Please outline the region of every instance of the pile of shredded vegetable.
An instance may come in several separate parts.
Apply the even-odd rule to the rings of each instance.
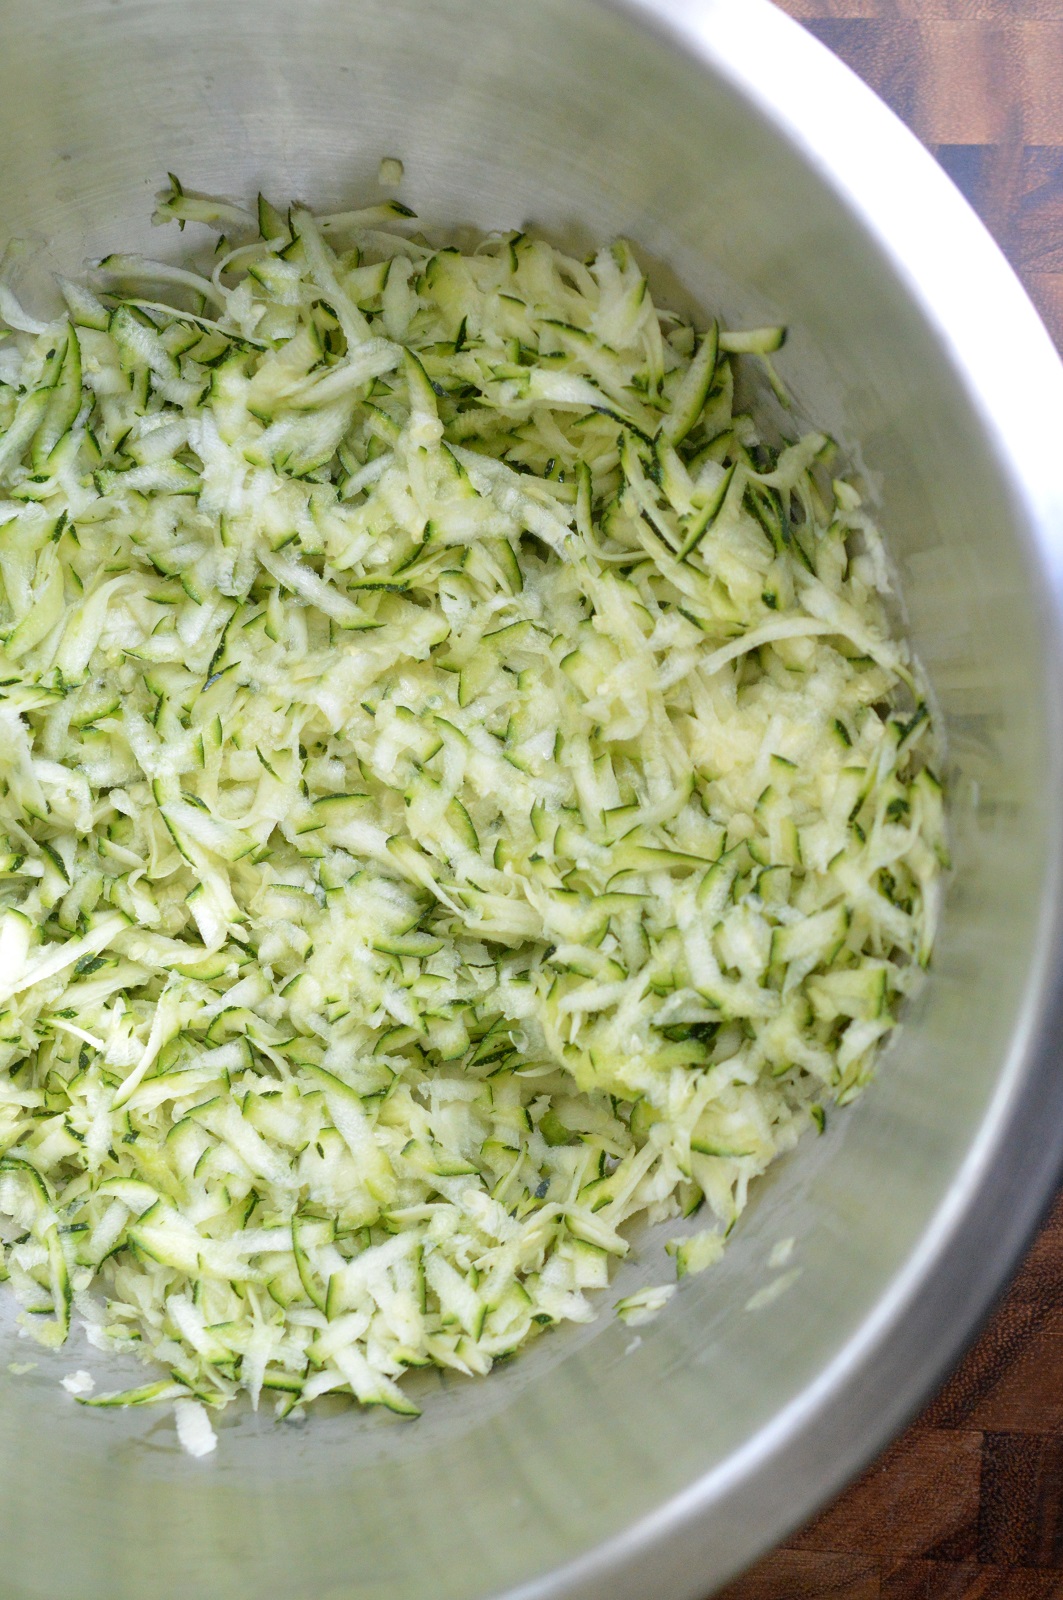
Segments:
[[[100,1349],[138,1350],[163,1366],[144,1386],[84,1403],[208,1402],[274,1391],[280,1413],[334,1390],[412,1414],[401,1375],[428,1364],[481,1374],[551,1323],[589,1320],[636,1220],[674,1224],[677,1275],[714,1261],[756,1174],[860,1086],[931,948],[945,849],[934,727],[907,651],[886,622],[887,571],[878,535],[820,433],[785,441],[768,421],[735,408],[735,377],[769,367],[783,330],[705,331],[654,305],[632,251],[620,242],[583,263],[528,235],[489,236],[468,253],[426,244],[397,202],[322,218],[260,202],[257,214],[170,185],[156,215],[223,234],[202,273],[112,255],[86,287],[61,280],[67,311],[43,324],[0,286],[0,1230],[3,1266],[30,1334],[57,1346],[77,1322]],[[633,1317],[664,1299],[656,1290],[619,1305]]]

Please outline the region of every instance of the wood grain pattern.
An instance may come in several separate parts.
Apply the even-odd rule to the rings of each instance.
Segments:
[[[724,1592],[718,1600],[1063,1600],[1063,1194],[1008,1293],[968,1357],[914,1425],[834,1504]],[[873,86],[927,144],[994,233],[1014,264],[1058,344],[1063,350],[1063,0],[777,0]]]
[[[1061,1195],[1007,1296],[969,1356],[916,1423],[832,1506],[724,1592],[719,1600],[1063,1600],[1063,1199]]]
[[[932,149],[1007,251],[1058,342],[1063,346],[1063,0],[780,0],[783,5],[869,83]]]
[[[824,19],[906,19],[918,22],[940,20],[968,22],[1060,21],[1059,0],[775,0],[785,10],[799,20],[813,22]]]

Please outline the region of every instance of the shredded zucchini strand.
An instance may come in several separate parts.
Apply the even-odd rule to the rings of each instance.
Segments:
[[[621,242],[581,264],[528,235],[492,236],[470,253],[426,245],[397,201],[325,219],[259,202],[258,216],[171,182],[158,216],[225,230],[217,263],[200,274],[111,255],[93,288],[62,282],[67,314],[42,324],[0,291],[0,683],[0,1237],[3,1266],[36,1338],[61,1344],[75,1312],[97,1346],[142,1351],[169,1376],[89,1405],[275,1399],[279,1413],[331,1391],[414,1413],[397,1379],[427,1363],[481,1374],[547,1324],[588,1320],[634,1218],[660,1223],[706,1208],[707,1228],[674,1244],[678,1275],[714,1261],[755,1177],[831,1102],[856,1093],[931,947],[945,847],[933,728],[905,645],[890,635],[882,545],[851,483],[830,477],[831,443],[819,434],[787,442],[735,407],[735,371],[781,346],[782,330],[705,334],[654,306],[633,252]],[[180,1416],[198,1451],[212,1438],[195,1406]],[[668,1298],[656,1290],[620,1305],[636,1321]]]

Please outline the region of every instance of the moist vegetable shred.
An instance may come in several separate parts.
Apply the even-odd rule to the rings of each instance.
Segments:
[[[667,1226],[677,1277],[715,1261],[758,1173],[861,1086],[931,950],[946,852],[936,733],[908,648],[887,622],[888,571],[879,536],[826,436],[793,431],[772,360],[784,330],[700,327],[654,304],[632,249],[620,241],[581,262],[526,234],[493,234],[466,250],[432,246],[396,201],[329,217],[194,196],[172,180],[156,217],[222,236],[186,269],[112,255],[86,285],[63,282],[64,314],[38,322],[3,284],[0,403],[0,1231],[3,1268],[29,1334],[55,1346],[81,1325],[94,1345],[150,1358],[148,1380],[120,1394],[78,1393],[88,1406],[172,1400],[197,1453],[214,1447],[203,1407],[271,1394],[280,1415],[334,1390],[415,1415],[402,1375],[429,1364],[482,1375],[546,1326],[592,1319],[636,1220]],[[675,1286],[653,1287],[618,1304],[632,1321],[658,1310]]]

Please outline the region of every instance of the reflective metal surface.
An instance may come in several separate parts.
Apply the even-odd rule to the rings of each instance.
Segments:
[[[35,235],[66,269],[112,246],[176,252],[182,241],[147,230],[152,191],[171,167],[192,187],[332,204],[370,193],[382,154],[406,160],[406,198],[429,219],[503,226],[532,222],[562,236],[630,235],[699,302],[732,317],[783,317],[795,331],[781,364],[807,414],[861,447],[902,578],[913,631],[950,727],[957,863],[934,972],[871,1092],[765,1182],[721,1266],[691,1283],[637,1340],[607,1315],[593,1328],[555,1334],[484,1383],[439,1385],[416,1426],[348,1413],[295,1428],[248,1417],[224,1426],[217,1455],[198,1463],[180,1455],[167,1417],[84,1413],[56,1384],[61,1372],[100,1361],[93,1351],[42,1356],[0,1318],[0,1589],[7,1600],[284,1597],[473,1600],[482,1596],[694,1600],[782,1534],[850,1475],[914,1409],[1001,1286],[1054,1183],[1063,1147],[1063,1081],[1055,1051],[1060,1011],[1061,617],[1063,373],[1038,320],[988,237],[928,157],[855,79],[763,0],[631,0],[624,8],[583,0],[4,0],[0,7],[0,235]],[[793,1235],[798,1275],[772,1303],[748,1310],[775,1241]],[[664,1269],[648,1250],[645,1280]]]

